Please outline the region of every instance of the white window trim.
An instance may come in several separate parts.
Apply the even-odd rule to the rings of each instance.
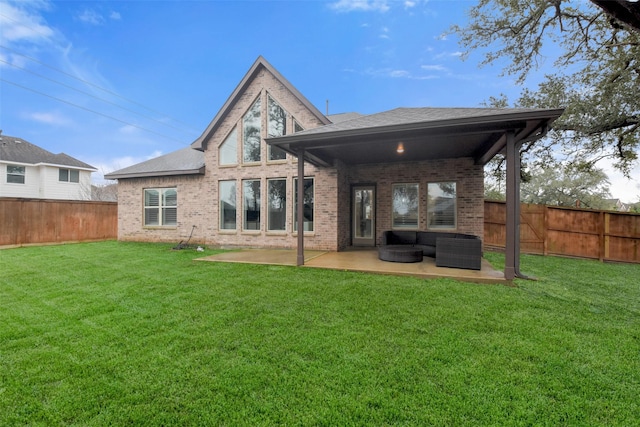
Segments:
[[[6,167],[6,171],[5,180],[8,185],[25,185],[26,183],[26,173],[27,169],[26,166],[22,165],[12,164],[7,164]],[[14,176],[22,176],[23,178],[23,182],[9,182],[9,175]],[[22,169],[22,173],[10,173],[9,171],[9,167],[23,168]]]
[[[161,188],[143,188],[143,212],[142,219],[144,228],[154,228],[173,229],[177,228],[178,224],[177,215],[178,217],[178,209],[179,205],[177,201],[178,195],[177,187],[165,187]],[[163,206],[162,202],[163,200],[163,192],[173,190],[176,192],[176,206]],[[158,206],[151,206],[147,207],[146,202],[146,191],[159,191],[159,196]],[[146,224],[146,215],[147,209],[151,209],[156,207],[158,210],[158,219],[159,224]],[[166,208],[176,208],[176,223],[165,225],[165,218],[164,213]]]

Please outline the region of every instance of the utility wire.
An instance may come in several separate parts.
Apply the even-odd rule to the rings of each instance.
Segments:
[[[187,126],[187,130],[198,134],[199,132],[191,128],[189,124],[183,122],[177,119],[170,117],[163,113],[146,106],[136,101],[127,98],[117,93],[93,83],[66,72],[30,56],[24,54],[0,43],[0,48],[6,49],[14,54],[27,59],[76,80],[114,96],[125,101],[143,108],[146,110],[159,115],[167,117],[172,120],[185,126]],[[6,15],[1,15],[9,19]]]
[[[139,129],[156,135],[158,136],[184,144],[185,142],[177,139],[134,124],[125,121],[117,118],[76,104],[66,100],[55,97],[50,95],[25,86],[19,84],[5,79],[0,76],[0,81],[10,84],[17,87],[55,100],[66,104],[98,115]]]
[[[182,132],[189,132],[189,131],[164,122],[148,115],[143,114],[110,101],[92,94],[73,87],[35,72],[11,63],[0,58],[0,62],[1,62],[25,72],[29,73],[43,79],[57,84],[82,94],[114,106],[118,108],[156,122],[160,124]]]

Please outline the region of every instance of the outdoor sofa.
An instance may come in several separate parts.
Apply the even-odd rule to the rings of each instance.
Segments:
[[[392,230],[383,232],[381,245],[379,249],[379,259],[398,262],[414,262],[416,258],[403,261],[402,255],[393,249],[405,247],[421,250],[423,256],[431,257],[436,259],[436,266],[481,270],[482,242],[477,236],[467,234],[439,232],[411,231]],[[408,251],[408,255],[416,252]]]

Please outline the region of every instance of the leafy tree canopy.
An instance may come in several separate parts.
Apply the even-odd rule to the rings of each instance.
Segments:
[[[527,182],[523,183],[521,187],[521,201],[527,203],[564,206],[578,206],[596,209],[606,209],[610,207],[607,199],[611,197],[609,191],[609,182],[605,173],[598,168],[588,171],[581,170],[570,167],[560,169],[552,167],[535,171]]]
[[[525,89],[515,106],[537,108],[566,108],[564,115],[555,122],[548,138],[541,142],[523,147],[523,151],[530,156],[523,159],[532,167],[543,167],[569,160],[573,168],[588,170],[600,159],[612,158],[616,167],[627,175],[637,159],[640,142],[640,2],[618,1],[599,1],[585,2],[565,0],[480,0],[478,4],[470,9],[468,25],[464,27],[454,26],[451,30],[458,34],[467,54],[479,48],[486,52],[483,65],[502,59],[508,60],[503,72],[516,78],[518,83],[523,83],[532,71],[540,67],[544,58],[542,47],[549,44],[562,49],[537,91]],[[508,100],[504,96],[489,101],[495,106],[506,106]]]

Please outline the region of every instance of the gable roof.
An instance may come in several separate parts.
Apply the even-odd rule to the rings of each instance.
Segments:
[[[5,162],[12,162],[26,164],[37,165],[41,164],[59,166],[66,166],[78,169],[96,171],[96,168],[86,163],[72,157],[64,153],[54,154],[44,149],[21,138],[7,135],[0,135],[0,161]]]
[[[205,168],[204,152],[188,147],[181,149],[116,171],[105,175],[105,179],[113,179],[162,176],[204,174]]]
[[[267,70],[287,89],[323,124],[328,124],[332,122],[325,116],[281,74],[263,57],[259,56],[252,66],[210,123],[202,135],[191,144],[191,147],[197,150],[205,150],[207,141],[217,128],[223,119],[252,81],[257,73],[263,68]]]

